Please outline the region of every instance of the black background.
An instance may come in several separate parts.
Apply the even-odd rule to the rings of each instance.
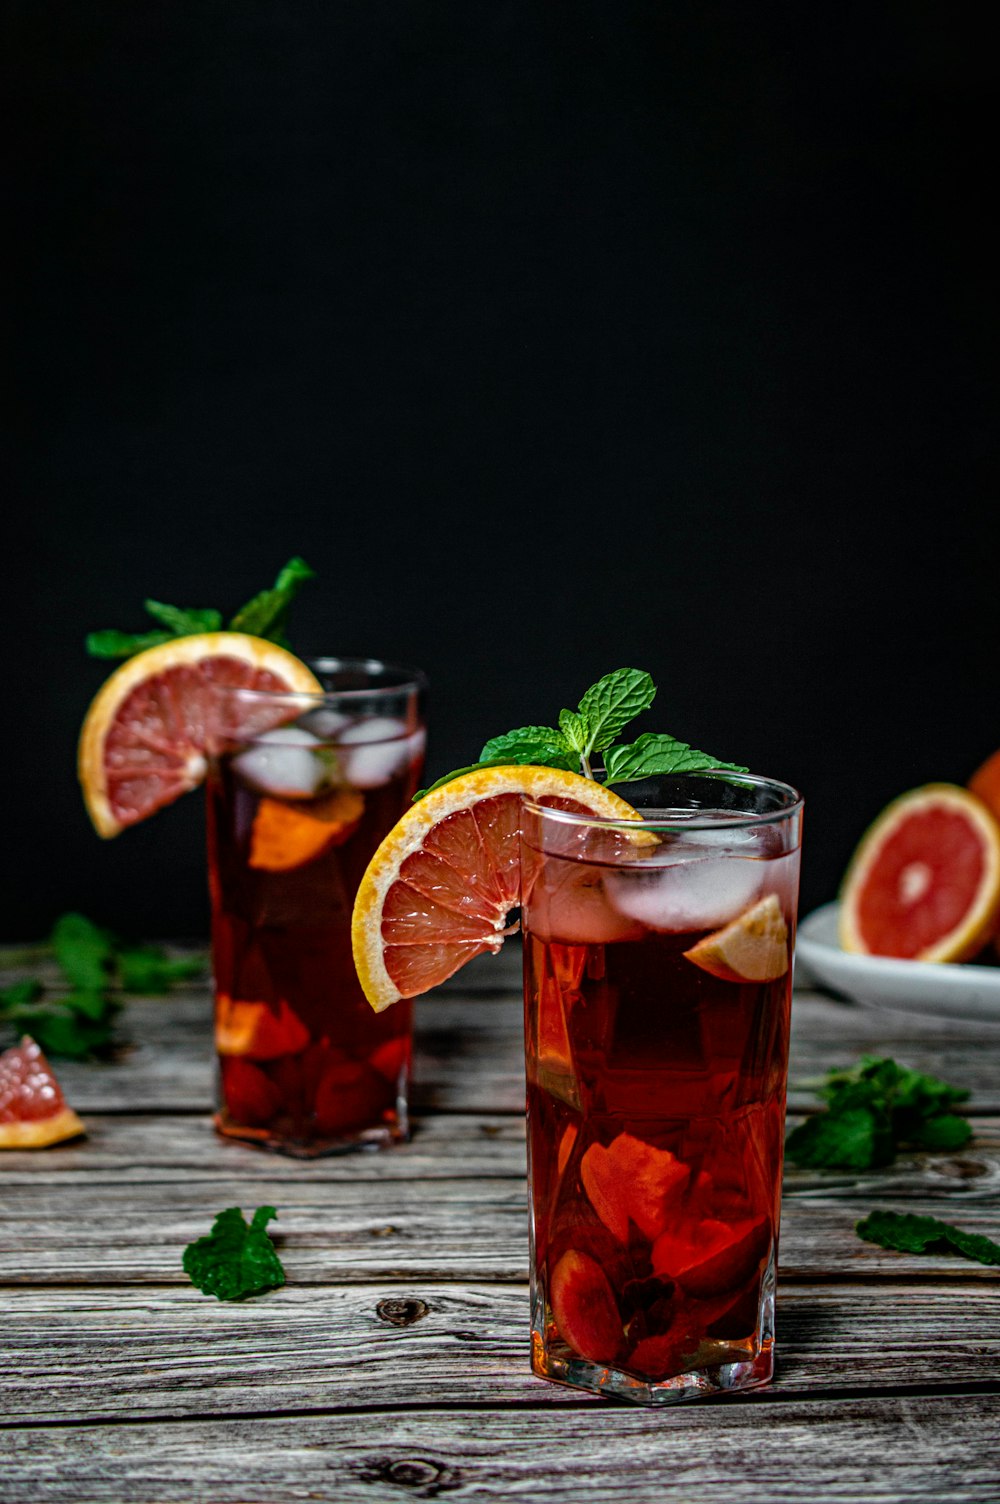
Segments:
[[[140,627],[143,596],[232,609],[299,552],[320,574],[297,608],[299,650],[375,654],[422,665],[433,680],[431,774],[471,759],[489,734],[552,717],[604,671],[624,663],[650,669],[661,691],[643,724],[800,785],[807,798],[804,906],[830,898],[862,827],[895,792],[932,778],[962,780],[1000,741],[993,419],[996,322],[990,240],[992,51],[961,9],[927,4],[505,3],[501,0],[254,0],[75,4],[3,8],[11,157],[5,238],[18,260],[7,280],[12,457],[5,578],[4,929],[10,939],[37,936],[67,906],[144,936],[205,931],[200,797],[107,844],[91,833],[74,783],[75,734],[106,667],[85,659],[81,639],[94,626]]]

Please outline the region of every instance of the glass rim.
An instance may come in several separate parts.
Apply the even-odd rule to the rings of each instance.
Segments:
[[[804,806],[804,798],[791,784],[762,775],[735,773],[729,770],[703,769],[656,775],[651,777],[675,779],[679,781],[702,779],[777,792],[787,800],[783,807],[764,812],[703,811],[700,819],[698,810],[674,810],[661,807],[650,809],[648,818],[643,810],[637,809],[643,827],[655,830],[676,831],[732,829],[774,824],[789,820],[800,814]],[[540,804],[524,795],[523,806],[533,814],[568,825],[594,827],[606,830],[634,831],[638,822],[627,818],[564,810]],[[636,784],[651,780],[633,780]]]
[[[340,689],[302,690],[289,687],[284,689],[260,689],[242,686],[215,686],[219,690],[264,703],[284,700],[305,703],[325,704],[331,701],[352,703],[382,696],[387,698],[427,690],[428,678],[422,670],[374,658],[337,657],[325,655],[301,660],[317,675],[347,672],[376,675],[399,675],[398,682]]]

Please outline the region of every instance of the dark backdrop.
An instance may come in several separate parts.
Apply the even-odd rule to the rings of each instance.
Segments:
[[[932,778],[961,780],[998,744],[995,550],[985,525],[994,501],[992,252],[986,236],[993,53],[960,10],[903,0],[841,5],[430,0],[145,0],[140,5],[41,2],[3,7],[13,165],[4,232],[19,261],[7,283],[13,456],[5,577],[4,931],[34,937],[70,905],[136,934],[198,933],[206,927],[198,797],[106,845],[90,831],[74,783],[75,733],[105,669],[82,655],[86,629],[139,626],[142,596],[233,607],[298,551],[321,575],[297,611],[299,649],[378,654],[424,665],[433,683],[430,772],[469,760],[487,735],[525,721],[547,721],[600,673],[624,663],[650,669],[661,691],[646,724],[799,784],[808,798],[805,905],[827,899],[864,824],[896,791]]]

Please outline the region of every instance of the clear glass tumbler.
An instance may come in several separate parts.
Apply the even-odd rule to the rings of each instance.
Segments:
[[[534,1372],[544,1378],[656,1405],[764,1384],[772,1377],[774,1313],[794,935],[797,908],[802,800],[790,786],[748,775],[703,772],[658,779],[621,791],[642,813],[641,826],[526,804],[522,827],[522,882]]]
[[[226,723],[244,728],[211,762],[208,779],[208,853],[219,1087],[216,1126],[221,1133],[301,1158],[390,1142],[407,1137],[413,1008],[406,1002],[381,1015],[372,1012],[357,981],[351,949],[351,915],[356,890],[373,852],[407,807],[420,780],[425,747],[424,675],[371,660],[322,659],[310,665],[326,691],[318,695],[219,690],[239,700],[227,708]]]

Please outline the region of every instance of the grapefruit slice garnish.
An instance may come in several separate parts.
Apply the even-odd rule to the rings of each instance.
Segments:
[[[0,1053],[0,1149],[42,1148],[85,1133],[85,1127],[75,1112],[67,1106],[63,1094],[47,1060],[36,1042],[25,1035],[20,1044]]]
[[[683,955],[705,971],[725,981],[738,982],[765,982],[778,979],[789,970],[788,931],[778,896],[772,893],[764,897],[724,927],[705,937]]]
[[[261,733],[291,718],[288,705],[241,704],[237,697],[218,697],[219,688],[322,693],[322,686],[305,664],[274,643],[242,633],[218,632],[181,637],[155,646],[126,661],[106,681],[88,709],[79,744],[78,771],[88,812],[99,834],[108,838],[154,813],[204,781],[207,755],[228,740]]]
[[[264,797],[259,802],[252,826],[249,865],[254,868],[271,871],[288,871],[314,860],[330,848],[343,844],[356,830],[364,812],[364,796],[356,790],[343,788],[315,800],[290,803]]]
[[[840,944],[845,951],[934,962],[962,961],[974,956],[991,937],[1000,914],[1000,826],[984,803],[971,792],[952,784],[930,784],[901,795],[882,812],[863,837],[851,861],[842,887],[840,910]]]
[[[520,827],[522,798],[527,797],[545,806],[616,820],[636,821],[642,818],[630,805],[602,786],[575,773],[541,766],[523,765],[476,769],[434,790],[409,809],[378,848],[360,884],[354,907],[352,930],[355,964],[362,987],[374,1010],[380,1011],[402,998],[418,995],[445,980],[477,955],[501,948],[509,911],[520,903]]]

